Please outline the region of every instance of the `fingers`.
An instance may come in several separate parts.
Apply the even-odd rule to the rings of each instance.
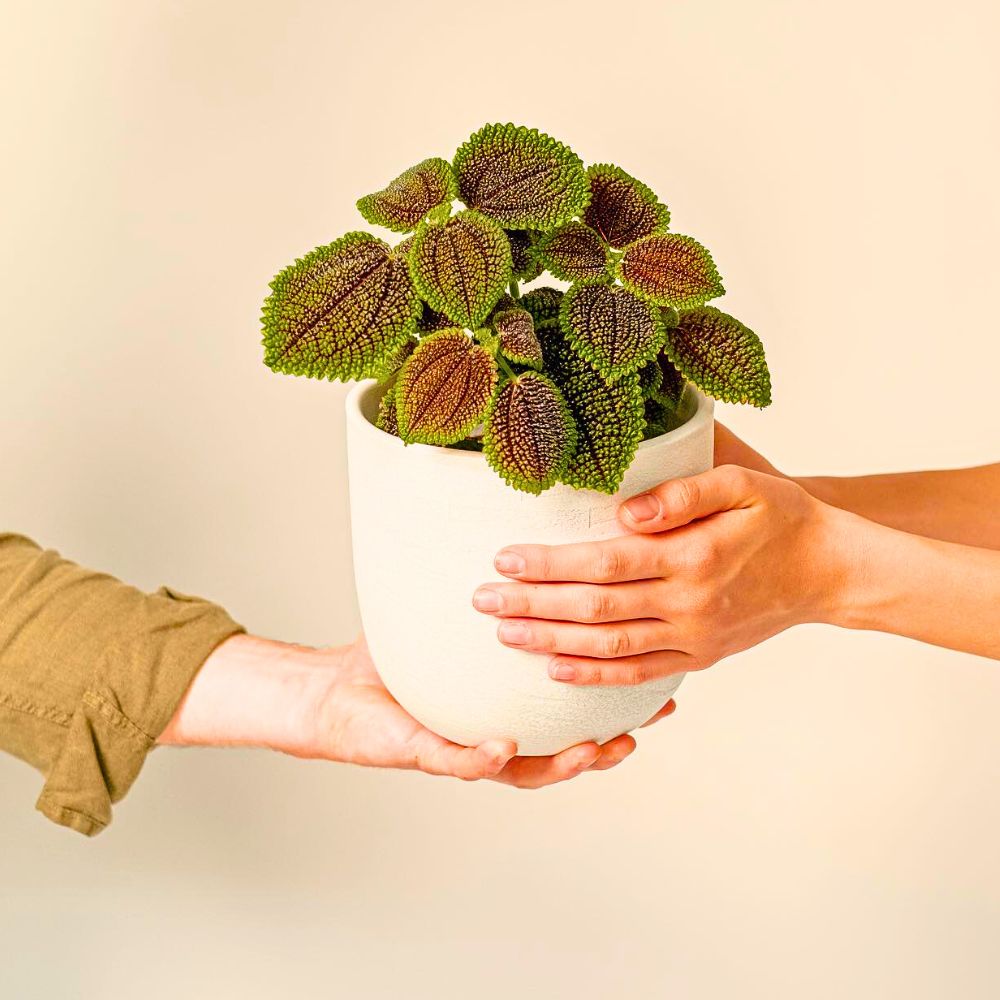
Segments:
[[[695,658],[687,653],[676,650],[661,650],[617,659],[577,657],[561,654],[551,659],[548,666],[548,675],[555,680],[576,685],[631,686],[667,676],[689,671],[697,668]]]
[[[639,727],[644,728],[650,726],[674,713],[676,709],[676,704],[672,698],[653,716]]]
[[[723,465],[696,476],[669,480],[649,491],[629,499],[619,509],[620,520],[629,530],[647,534],[669,530],[722,511],[748,506],[754,492],[754,479],[758,474],[734,465]]]
[[[614,583],[657,578],[663,575],[665,569],[664,554],[657,540],[634,534],[599,542],[587,542],[557,546],[537,545],[514,545],[503,549],[495,559],[496,570],[505,576],[520,580],[544,582],[570,581],[599,584]]]
[[[581,744],[550,757],[515,757],[495,779],[522,789],[535,789],[570,779],[588,770],[606,770],[619,764],[635,750],[636,743],[633,737],[624,734],[600,746],[593,742]]]
[[[429,774],[453,776],[470,781],[496,777],[516,754],[517,746],[512,740],[490,740],[476,747],[464,747],[436,736],[427,731],[428,740],[422,745],[418,745],[415,752],[415,767]]]
[[[660,619],[633,620],[625,623],[585,624],[535,619],[506,619],[500,622],[497,632],[499,640],[507,646],[533,652],[547,652],[605,659],[628,657],[673,648],[674,628]]]
[[[473,605],[477,610],[503,618],[520,617],[591,623],[631,620],[656,616],[656,583],[625,583],[602,585],[569,583],[537,584],[503,583],[497,582],[480,587],[473,596]]]

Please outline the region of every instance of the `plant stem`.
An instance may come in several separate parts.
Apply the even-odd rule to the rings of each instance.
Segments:
[[[513,380],[516,376],[514,372],[507,363],[498,350],[494,356],[499,366],[508,377]]]

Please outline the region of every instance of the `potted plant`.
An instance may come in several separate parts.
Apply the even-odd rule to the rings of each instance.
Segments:
[[[567,146],[536,130],[505,123],[481,128],[449,160],[426,158],[356,204],[367,222],[404,235],[393,245],[366,232],[352,232],[307,254],[274,277],[263,310],[265,363],[276,372],[335,380],[363,380],[347,398],[349,467],[355,571],[362,618],[373,658],[388,689],[422,723],[456,742],[474,744],[491,737],[515,739],[522,754],[549,754],[586,739],[605,741],[646,721],[677,689],[678,676],[631,688],[584,688],[554,683],[535,655],[500,645],[492,621],[471,609],[471,592],[492,575],[492,556],[507,543],[597,540],[620,533],[615,514],[620,499],[670,477],[704,472],[712,463],[712,399],[767,406],[771,386],[760,340],[743,323],[707,303],[724,293],[710,253],[692,237],[670,231],[668,209],[648,187],[613,164],[585,165]],[[561,286],[537,282],[548,271]]]

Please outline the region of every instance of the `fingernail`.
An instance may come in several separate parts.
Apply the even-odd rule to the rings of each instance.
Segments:
[[[531,635],[529,628],[519,623],[505,622],[498,627],[498,633],[501,640],[507,643],[517,645],[523,645],[530,641]]]
[[[516,575],[524,572],[526,565],[524,558],[516,553],[502,551],[495,557],[495,566],[498,571],[502,573]]]
[[[570,681],[574,679],[576,675],[575,669],[570,665],[563,663],[555,663],[551,669],[550,674],[551,678],[561,681]]]
[[[649,493],[632,498],[624,503],[624,507],[631,519],[637,522],[649,521],[659,513],[660,507],[658,500]]]
[[[493,590],[486,588],[481,588],[476,590],[473,596],[473,606],[478,610],[484,612],[494,612],[499,611],[502,605],[502,599],[500,594]]]

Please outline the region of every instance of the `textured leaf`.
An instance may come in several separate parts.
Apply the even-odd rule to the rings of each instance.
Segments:
[[[566,470],[560,477],[561,481],[576,488],[587,488],[610,494],[617,490],[642,438],[644,423],[644,404],[636,373],[625,375],[613,382],[604,378],[559,335],[543,338],[545,369],[561,391],[577,431],[577,443]]]
[[[527,310],[532,315],[536,332],[545,325],[553,322],[558,324],[560,315],[560,308],[564,293],[557,289],[547,286],[529,290],[519,301],[519,305]]]
[[[653,399],[648,399],[645,403],[645,411],[646,427],[644,431],[644,439],[649,439],[669,432],[676,429],[686,423],[691,414],[670,407]]]
[[[681,312],[679,327],[668,332],[665,352],[684,377],[709,396],[729,403],[750,403],[761,408],[771,403],[770,377],[761,342],[755,333],[738,320],[714,307],[704,306]]]
[[[476,211],[462,211],[442,225],[423,225],[417,233],[408,258],[412,279],[422,298],[434,309],[445,314],[457,325],[472,329],[482,324],[511,279],[511,247],[504,232],[496,222]]]
[[[631,291],[660,305],[681,308],[697,306],[724,293],[720,277],[709,252],[693,238],[677,234],[661,234],[647,237],[628,246],[618,264],[618,275],[623,285]]]
[[[532,314],[523,308],[513,307],[495,313],[492,322],[499,339],[499,347],[502,353],[513,362],[537,368],[542,364],[542,350],[535,332]]]
[[[656,358],[641,369],[639,375],[644,396],[672,408],[676,408],[679,404],[686,384],[684,378],[665,353],[661,351]]]
[[[406,259],[412,246],[414,237],[413,235],[409,235],[394,246],[393,251],[394,256],[401,259]]]
[[[395,393],[391,390],[384,394],[380,400],[376,421],[376,426],[387,433],[399,437]]]
[[[608,270],[609,256],[607,247],[596,231],[583,223],[576,221],[571,221],[546,234],[539,241],[534,252],[541,264],[558,279],[571,282],[604,277]]]
[[[612,379],[636,370],[657,354],[663,343],[664,332],[658,309],[624,289],[603,283],[582,283],[571,288],[563,298],[561,312],[562,329],[572,346],[606,377]]]
[[[532,231],[524,230],[507,230],[506,234],[510,243],[512,255],[512,277],[518,281],[530,281],[542,274],[542,265],[531,251],[534,244],[535,236]]]
[[[416,336],[410,335],[398,349],[384,359],[374,376],[381,382],[386,381],[398,371],[413,352],[419,342]]]
[[[429,212],[442,205],[448,205],[458,194],[457,183],[449,163],[442,158],[430,158],[406,170],[382,190],[361,198],[357,203],[357,207],[363,217],[371,224],[383,226],[397,232],[407,232],[413,230]]]
[[[350,379],[374,375],[384,360],[401,346],[416,324],[421,305],[404,260],[399,259],[388,245],[366,233],[353,232],[328,245],[316,249],[281,272],[271,283],[272,291],[263,305],[265,362],[273,371],[326,379]]]
[[[433,444],[449,444],[463,438],[483,419],[497,381],[496,364],[490,351],[472,341],[462,330],[453,328],[434,333],[422,340],[399,373],[396,385],[397,418],[400,436],[406,441]]]
[[[449,329],[454,327],[454,323],[445,314],[438,312],[430,307],[427,303],[422,303],[422,311],[417,323],[417,332],[422,336],[428,333],[444,329]]]
[[[669,211],[648,187],[616,166],[608,164],[592,165],[587,171],[590,193],[590,201],[582,219],[612,247],[620,249],[640,238],[665,231],[669,223]]]
[[[537,494],[553,485],[564,471],[576,443],[576,430],[562,395],[550,378],[537,372],[527,372],[505,382],[494,397],[484,423],[483,445],[487,461],[509,485],[526,492]]]
[[[507,229],[549,229],[579,214],[587,203],[589,189],[582,162],[568,147],[537,130],[511,124],[492,124],[483,127],[460,147],[454,158],[454,168],[459,182],[459,196],[464,203],[493,217]]]

